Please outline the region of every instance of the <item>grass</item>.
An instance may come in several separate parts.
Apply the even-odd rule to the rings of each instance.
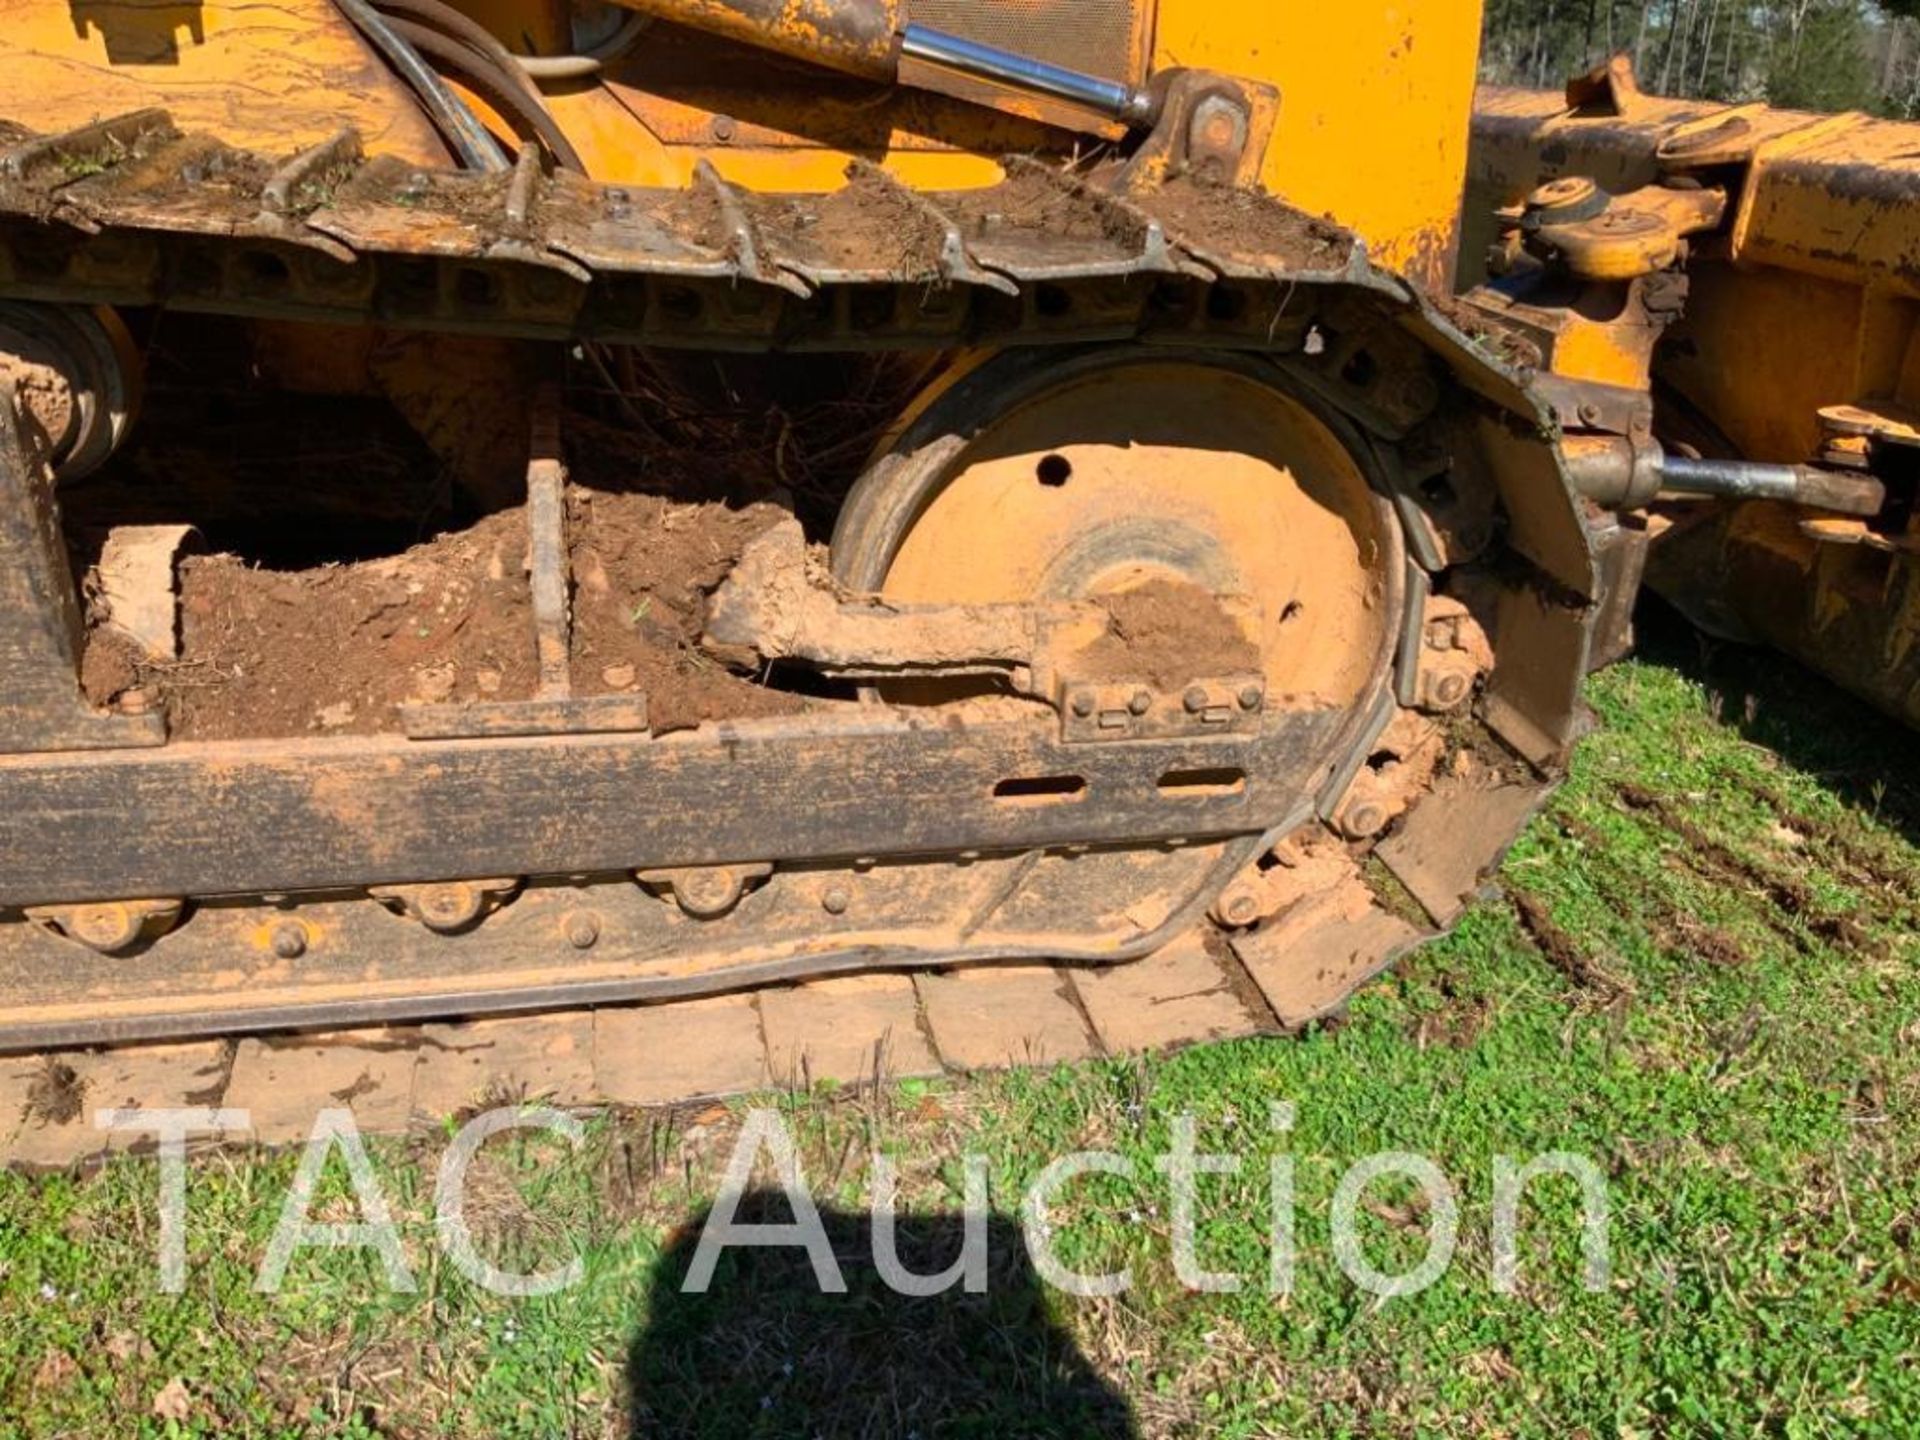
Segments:
[[[8,1435],[921,1436],[1905,1435],[1920,1432],[1920,988],[1914,938],[1920,906],[1920,772],[1912,739],[1775,659],[1702,654],[1674,637],[1600,679],[1593,695],[1605,727],[1582,751],[1573,780],[1510,858],[1501,894],[1354,1004],[1349,1018],[1301,1038],[972,1080],[770,1097],[790,1125],[852,1294],[821,1297],[799,1251],[731,1252],[705,1298],[679,1286],[744,1106],[598,1119],[578,1153],[536,1135],[494,1142],[475,1169],[469,1204],[484,1250],[523,1269],[581,1255],[585,1280],[558,1298],[498,1300],[468,1284],[433,1245],[432,1190],[440,1136],[371,1146],[419,1288],[389,1295],[369,1252],[302,1252],[277,1297],[250,1288],[296,1164],[293,1156],[216,1154],[191,1165],[187,1292],[155,1291],[155,1168],[127,1162],[86,1177],[0,1178],[0,1432]],[[1429,1154],[1460,1193],[1460,1255],[1441,1281],[1419,1295],[1382,1301],[1349,1282],[1329,1250],[1329,1200],[1346,1167],[1379,1149]],[[1495,1155],[1585,1152],[1609,1177],[1613,1281],[1599,1294],[1581,1289],[1573,1188],[1546,1182],[1531,1192],[1516,1295],[1491,1289],[1487,1216]],[[904,1172],[900,1248],[917,1268],[938,1269],[958,1245],[965,1154],[988,1158],[992,1281],[986,1295],[906,1301],[877,1283],[869,1260],[865,1156],[879,1148]],[[1078,1301],[1038,1284],[1019,1244],[1018,1196],[1056,1152],[1111,1148],[1137,1175],[1076,1182],[1053,1210],[1059,1254],[1085,1267],[1132,1265],[1136,1284],[1122,1297]],[[1197,1117],[1203,1147],[1242,1153],[1243,1172],[1201,1181],[1198,1248],[1205,1265],[1248,1277],[1239,1294],[1193,1294],[1172,1273],[1167,1182],[1152,1169],[1181,1113]],[[1418,1193],[1380,1183],[1360,1215],[1371,1258],[1386,1269],[1417,1262],[1426,1224]],[[1299,1260],[1291,1294],[1266,1292],[1269,1158],[1294,1162]],[[320,1218],[356,1218],[339,1162],[323,1182]],[[1288,1134],[1267,1123],[1279,1100],[1297,1107]]]

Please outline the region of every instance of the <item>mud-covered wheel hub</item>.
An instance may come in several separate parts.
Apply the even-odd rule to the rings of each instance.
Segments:
[[[1343,421],[1296,390],[1281,367],[1259,358],[1127,350],[1003,355],[952,377],[917,406],[849,497],[833,541],[833,565],[841,583],[907,603],[1006,603],[1087,599],[1161,589],[1197,637],[1215,632],[1190,614],[1226,599],[1256,653],[1270,708],[1363,710],[1388,677],[1399,627],[1404,562],[1398,521],[1371,474],[1371,449]],[[918,683],[885,691],[892,700],[939,701],[966,691]]]

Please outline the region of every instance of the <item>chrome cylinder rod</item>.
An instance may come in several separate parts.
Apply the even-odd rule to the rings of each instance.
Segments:
[[[1149,92],[915,24],[908,24],[902,38],[901,56],[964,75],[1085,108],[1135,127],[1151,126],[1157,118],[1159,104]]]
[[[1886,492],[1881,482],[1870,476],[1805,465],[1768,464],[1741,460],[1697,460],[1668,453],[1659,462],[1661,492],[1749,499],[1766,499],[1859,516],[1874,516],[1885,506]]]

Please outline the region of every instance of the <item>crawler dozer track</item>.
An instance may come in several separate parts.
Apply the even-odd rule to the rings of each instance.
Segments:
[[[788,1081],[1062,1058],[1306,1024],[1458,913],[1548,790],[1581,724],[1578,685],[1624,624],[1606,601],[1619,536],[1576,504],[1548,436],[1553,415],[1489,344],[1467,337],[1341,230],[1251,191],[1010,159],[998,187],[921,194],[862,164],[832,196],[754,195],[703,168],[688,191],[606,185],[544,170],[530,150],[509,176],[440,173],[363,155],[351,132],[294,157],[242,154],[146,110],[53,136],[0,125],[0,299],[490,333],[536,340],[742,351],[994,350],[1003,358],[959,381],[983,414],[1078,365],[1155,364],[1270,388],[1322,429],[1365,482],[1367,644],[1351,694],[1289,693],[1283,674],[1083,677],[1070,666],[1017,709],[899,702],[876,663],[860,703],[655,737],[640,703],[574,699],[561,682],[538,701],[412,715],[404,733],[356,738],[169,743],[160,716],[94,713],[73,685],[75,612],[47,459],[12,408],[0,406],[0,656],[0,1087],[12,1159],[56,1164],[101,1147],[89,1111],[125,1103],[252,1106],[263,1139],[294,1134],[290,1099],[347,1094],[395,1124],[507,1092],[649,1104]],[[841,555],[834,562],[854,591],[883,588]]]

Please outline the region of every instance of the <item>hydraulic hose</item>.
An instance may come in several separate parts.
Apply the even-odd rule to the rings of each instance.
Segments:
[[[653,17],[637,11],[628,12],[619,28],[605,39],[575,54],[543,56],[520,55],[511,51],[488,29],[445,0],[374,0],[378,9],[388,16],[408,19],[459,39],[519,79],[526,78],[530,95],[539,95],[532,81],[585,79],[599,72],[604,64],[626,55],[653,23]]]
[[[521,80],[515,64],[516,58],[494,34],[469,16],[443,0],[371,0],[376,9],[390,19],[410,21],[441,33],[491,60],[517,82]],[[524,85],[529,95],[537,94],[529,82]]]
[[[467,105],[461,102],[419,53],[365,0],[334,0],[344,16],[415,92],[435,127],[466,168],[487,172],[506,171],[511,165],[503,151]]]
[[[598,73],[605,65],[621,58],[631,51],[640,38],[653,24],[653,16],[634,10],[628,14],[620,27],[608,38],[573,55],[555,56],[513,56],[519,67],[534,80],[566,80],[586,78]]]
[[[502,69],[458,40],[410,20],[395,18],[389,22],[397,33],[442,71],[462,83],[505,120],[534,134],[562,167],[585,174],[584,162],[553,118],[510,72]]]

